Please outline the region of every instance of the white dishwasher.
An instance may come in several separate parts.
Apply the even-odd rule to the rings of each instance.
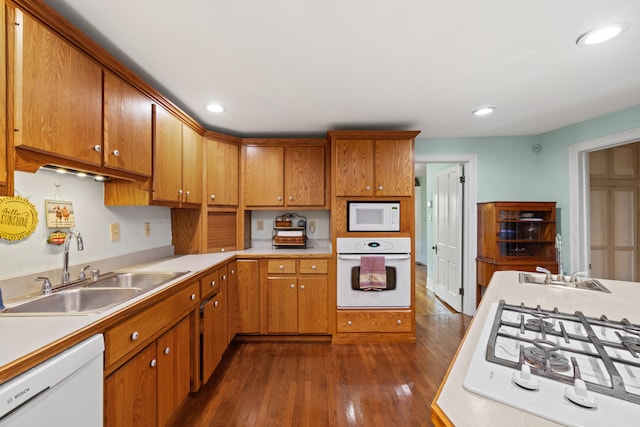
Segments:
[[[50,359],[22,374],[0,385],[0,427],[28,427],[50,425],[70,427],[90,427],[103,425],[103,363],[104,341],[102,334],[98,334],[54,356]]]

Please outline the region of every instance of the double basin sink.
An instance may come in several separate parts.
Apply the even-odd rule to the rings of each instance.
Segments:
[[[93,314],[98,313],[149,291],[161,285],[188,273],[184,271],[180,272],[143,272],[107,273],[94,280],[90,279],[79,282],[71,287],[45,295],[11,307],[7,307],[0,315],[54,315]]]
[[[519,272],[519,282],[522,283],[538,284],[550,286],[597,291],[608,293],[611,293],[605,286],[596,279],[586,278],[573,278],[565,276],[551,275],[548,279],[546,274],[540,273],[533,273]]]

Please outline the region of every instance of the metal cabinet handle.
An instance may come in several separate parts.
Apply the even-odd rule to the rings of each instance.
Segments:
[[[383,190],[383,186],[381,185],[379,185],[378,188],[379,191]]]
[[[397,320],[397,325],[401,325],[402,323],[402,321],[401,320]]]
[[[317,268],[317,266],[316,265],[312,265],[311,269],[314,270],[318,269]]]
[[[303,290],[305,289],[305,286],[304,285],[300,285],[300,289]]]
[[[235,271],[233,268],[230,273],[232,275],[236,274],[235,273]]]
[[[164,354],[167,355],[169,355],[171,351],[170,348],[171,347],[166,347],[164,350]]]
[[[179,189],[178,192],[179,195],[182,195],[183,194],[183,190],[181,189]]]
[[[371,186],[366,186],[365,188],[367,191],[371,189]]]
[[[348,322],[347,320],[347,325],[351,326],[353,323],[350,319]]]
[[[213,287],[215,286],[216,282],[214,281],[210,281],[210,286]]]
[[[99,152],[103,151],[102,150],[102,147],[99,145],[95,145],[94,147],[94,151]]]
[[[157,363],[157,360],[156,359],[152,359],[150,363],[150,365],[152,368],[156,367]]]
[[[279,269],[282,270],[284,269],[284,265],[279,265]]]
[[[212,201],[215,200],[216,197],[215,194],[211,194],[210,197],[210,198]]]
[[[225,275],[224,275],[221,277],[223,278],[221,279],[226,281],[227,280],[227,276]]]
[[[220,302],[216,300],[215,302],[214,300],[214,307],[218,307],[219,303]]]
[[[138,339],[139,338],[139,334],[138,331],[134,331],[131,335],[131,340],[134,341]]]
[[[113,150],[112,154],[116,157],[118,157],[120,153],[119,154],[119,150],[115,149],[116,150]]]
[[[196,295],[194,294],[191,295],[191,300],[196,300]]]
[[[295,289],[295,284],[292,283],[290,286],[292,289]]]
[[[277,199],[278,201],[282,201],[282,196],[278,196]]]
[[[293,201],[294,200],[293,196],[289,196],[289,201]]]

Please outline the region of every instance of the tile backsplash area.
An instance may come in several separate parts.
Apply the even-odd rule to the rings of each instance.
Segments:
[[[294,213],[298,217],[302,217],[306,218],[307,226],[307,247],[319,247],[329,243],[330,235],[330,211],[326,210],[308,210],[295,212],[295,210],[280,210],[276,211],[251,211],[251,235],[252,245],[260,242],[270,244],[271,242],[274,223],[276,217],[288,213]],[[316,227],[313,233],[310,231],[309,224],[312,220],[316,220]]]

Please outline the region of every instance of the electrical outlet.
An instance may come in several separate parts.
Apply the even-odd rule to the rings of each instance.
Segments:
[[[144,225],[144,236],[146,237],[150,237],[151,233],[151,227],[149,222],[145,222]]]
[[[313,219],[309,220],[309,232],[311,233],[315,233],[317,225],[317,220]]]
[[[264,231],[264,221],[262,220],[257,220],[256,225],[257,232],[258,231]]]
[[[120,228],[119,223],[113,223],[111,224],[110,225],[110,241],[119,241],[120,239]]]

